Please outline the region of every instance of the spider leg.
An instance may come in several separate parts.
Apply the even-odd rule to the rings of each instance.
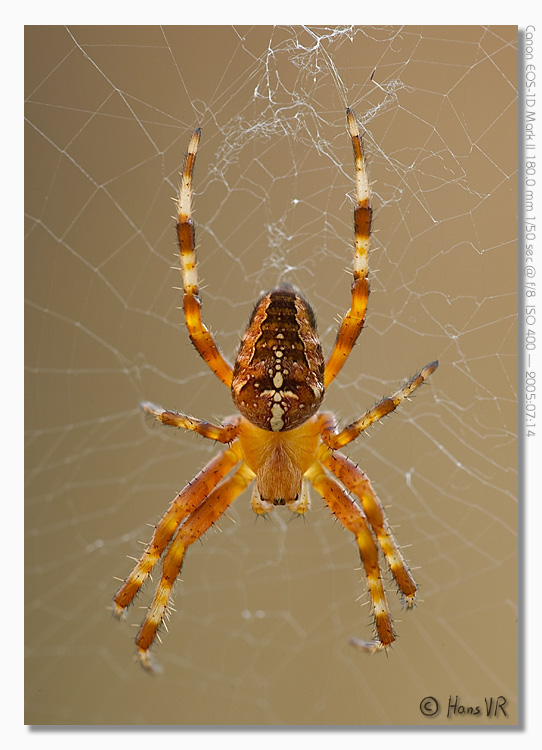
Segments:
[[[391,617],[386,598],[380,573],[378,548],[370,529],[363,511],[342,489],[336,481],[327,475],[319,462],[315,461],[305,475],[343,526],[354,534],[358,546],[368,585],[375,621],[376,631],[378,640],[371,642],[354,641],[355,645],[361,646],[367,650],[373,651],[391,645],[395,639]]]
[[[368,256],[372,211],[370,203],[370,193],[363,153],[362,143],[354,113],[347,108],[347,120],[353,148],[356,172],[356,206],[354,210],[355,247],[351,308],[346,314],[341,323],[333,349],[325,367],[324,385],[326,389],[342,368],[360,333],[364,322],[369,293],[368,268]]]
[[[384,398],[357,420],[339,432],[335,431],[334,425],[330,422],[321,426],[322,441],[333,450],[340,448],[356,439],[360,434],[372,424],[396,409],[404,399],[408,398],[438,367],[438,361],[434,361],[426,366],[408,381],[405,385],[390,396]]]
[[[333,453],[328,449],[324,455],[318,457],[322,464],[337,477],[348,490],[359,498],[364,512],[379,545],[382,550],[399,589],[403,596],[405,605],[409,608],[414,605],[417,588],[416,584],[394,539],[388,527],[383,508],[365,473],[354,464],[346,457],[339,453]]]
[[[167,546],[182,520],[191,514],[205,499],[228,473],[241,459],[238,445],[234,444],[213,458],[175,498],[167,511],[156,526],[152,537],[143,554],[130,574],[114,596],[113,612],[118,618],[132,602]]]
[[[149,415],[154,416],[156,420],[166,425],[193,431],[207,438],[223,443],[231,443],[235,438],[238,432],[239,418],[232,418],[228,420],[223,424],[219,426],[172,411],[166,410],[150,402],[142,402],[139,407]]]
[[[184,165],[177,207],[178,211],[177,231],[180,251],[184,290],[184,310],[187,327],[190,338],[196,349],[214,373],[226,386],[231,387],[233,372],[232,366],[223,356],[215,343],[212,335],[202,322],[195,251],[195,231],[191,216],[192,182],[192,177],[201,130],[199,129],[194,132],[190,142]]]
[[[136,637],[139,658],[143,667],[149,671],[154,671],[149,651],[166,612],[174,583],[181,570],[186,549],[204,534],[254,478],[254,473],[243,462],[233,475],[219,484],[179,527],[163,559],[161,579],[154,597]]]

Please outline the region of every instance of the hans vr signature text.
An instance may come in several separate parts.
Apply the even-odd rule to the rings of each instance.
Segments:
[[[447,713],[447,718],[450,719],[471,716],[475,716],[489,718],[507,717],[506,705],[508,700],[503,696],[493,697],[485,697],[482,703],[475,705],[469,705],[462,703],[458,695],[454,696],[450,695],[448,700]],[[421,700],[419,708],[422,714],[427,717],[434,717],[438,715],[441,707],[438,700],[431,695]]]

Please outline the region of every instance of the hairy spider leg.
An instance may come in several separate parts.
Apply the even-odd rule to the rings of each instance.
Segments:
[[[333,450],[343,447],[354,440],[373,423],[395,410],[403,400],[409,397],[438,367],[438,361],[434,361],[426,366],[409,380],[391,396],[384,398],[357,420],[339,432],[336,431],[336,424],[334,418],[330,414],[321,415],[322,422],[321,432],[324,443]]]
[[[315,461],[305,475],[336,517],[344,527],[353,533],[356,539],[367,581],[375,622],[377,641],[366,644],[368,649],[375,650],[391,645],[395,639],[392,622],[380,573],[378,548],[370,529],[362,509],[345,493],[336,481],[327,475],[319,462]]]
[[[167,511],[156,526],[150,541],[136,566],[116,593],[114,599],[113,612],[115,616],[121,616],[125,610],[131,603],[143,585],[155,565],[166,548],[182,520],[191,514],[210,494],[219,483],[241,459],[237,445],[233,444],[229,448],[214,457],[175,498]]]
[[[326,389],[341,370],[357,340],[362,329],[365,317],[369,293],[368,268],[368,255],[372,213],[367,173],[363,153],[362,143],[354,113],[347,108],[347,120],[353,148],[356,173],[356,205],[354,212],[355,253],[354,257],[351,307],[342,320],[333,349],[325,367],[324,385]]]
[[[255,476],[248,466],[243,462],[232,476],[222,481],[180,526],[163,559],[161,578],[155,595],[136,637],[139,659],[144,668],[152,672],[155,668],[151,659],[149,650],[166,613],[174,583],[181,570],[186,549],[203,535],[226,510],[239,494],[248,486]]]
[[[184,289],[184,310],[187,328],[191,340],[198,352],[218,378],[230,389],[234,372],[232,366],[223,356],[217,346],[211,333],[202,322],[195,251],[195,231],[191,215],[192,183],[192,176],[201,132],[198,128],[191,138],[184,164],[178,202],[178,214],[177,229]]]
[[[325,449],[323,455],[319,455],[319,459],[323,465],[327,469],[353,494],[359,498],[364,512],[379,545],[383,552],[390,569],[403,598],[405,605],[409,608],[414,606],[417,588],[416,584],[395,541],[387,523],[382,505],[374,491],[366,474],[342,454]]]
[[[139,407],[146,413],[152,416],[158,421],[165,425],[190,430],[195,432],[209,439],[215,440],[221,443],[231,443],[237,435],[239,427],[239,418],[231,418],[221,425],[214,425],[203,420],[199,420],[180,413],[165,409],[150,402],[142,402]]]

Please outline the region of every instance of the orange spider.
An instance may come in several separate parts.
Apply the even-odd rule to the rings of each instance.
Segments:
[[[367,268],[372,209],[360,135],[353,111],[347,110],[348,127],[353,146],[356,170],[355,247],[351,306],[341,323],[331,356],[325,363],[312,310],[306,300],[288,284],[271,291],[257,302],[242,340],[234,367],[224,358],[202,320],[196,267],[194,226],[191,217],[192,177],[201,130],[194,131],[184,165],[178,203],[177,229],[184,286],[184,311],[190,339],[203,359],[229,390],[239,413],[218,426],[144,402],[140,408],[164,424],[186,429],[229,446],[219,454],[177,495],[157,526],[143,555],[114,597],[114,614],[120,616],[131,603],[159,558],[163,555],[161,579],[136,638],[139,660],[149,672],[155,669],[149,652],[166,614],[174,582],[179,574],[187,547],[200,538],[255,478],[251,508],[260,515],[281,504],[300,515],[309,508],[308,481],[314,487],[341,523],[355,535],[366,577],[375,621],[375,641],[352,640],[353,645],[370,653],[392,645],[395,635],[380,572],[379,549],[383,552],[407,608],[414,606],[417,587],[389,528],[381,505],[365,473],[337,450],[353,441],[375,421],[392,411],[433,373],[439,362],[430,363],[391,396],[383,399],[360,418],[340,431],[332,414],[318,412],[326,389],[342,368],[363,327],[369,291]]]

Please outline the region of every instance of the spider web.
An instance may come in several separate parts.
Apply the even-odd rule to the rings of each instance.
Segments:
[[[447,725],[514,724],[517,720],[517,28],[511,27],[140,27],[28,27],[26,33],[26,407],[26,671],[28,724]],[[300,288],[314,306],[325,351],[331,351],[338,320],[349,304],[352,221],[353,161],[343,113],[352,106],[364,131],[375,218],[370,260],[371,292],[366,329],[324,403],[344,422],[354,418],[435,357],[441,367],[411,401],[352,445],[347,453],[371,478],[420,585],[420,607],[404,613],[389,579],[387,589],[399,639],[390,654],[367,657],[348,646],[349,637],[370,638],[372,624],[355,545],[315,495],[305,522],[277,509],[269,523],[254,518],[246,492],[208,536],[188,552],[169,627],[155,653],[165,672],[154,681],[135,666],[133,638],[153,588],[149,583],[125,623],[114,622],[107,609],[117,585],[112,576],[124,577],[171,499],[218,449],[206,440],[156,426],[143,418],[136,405],[145,398],[203,419],[220,420],[232,412],[229,395],[193,350],[183,324],[172,203],[191,130],[203,126],[195,178],[195,214],[204,319],[230,359],[258,294],[285,279]],[[467,708],[504,695],[508,717],[446,716],[450,695]],[[438,698],[441,713],[428,720],[418,708],[426,696]]]

